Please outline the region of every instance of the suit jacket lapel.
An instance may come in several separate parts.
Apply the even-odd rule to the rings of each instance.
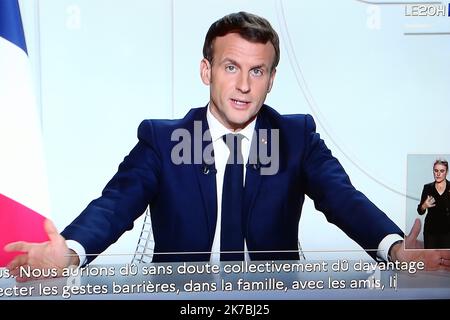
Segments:
[[[247,238],[249,221],[250,220],[253,206],[262,181],[261,168],[268,165],[261,163],[260,154],[260,150],[262,146],[267,147],[267,150],[271,150],[270,125],[262,112],[259,113],[255,127],[255,131],[252,138],[250,153],[246,168],[246,173],[244,193],[243,214],[242,213],[244,236]]]
[[[217,202],[216,179],[216,171],[214,163],[214,157],[212,143],[206,118],[206,108],[202,108],[194,118],[194,127],[189,131],[194,133],[192,141],[192,151],[198,153],[201,145],[201,162],[198,154],[194,162],[194,169],[202,196],[206,214],[205,218],[208,222],[210,243],[212,245],[217,219]],[[197,140],[201,138],[201,143]],[[201,128],[198,127],[201,123]]]

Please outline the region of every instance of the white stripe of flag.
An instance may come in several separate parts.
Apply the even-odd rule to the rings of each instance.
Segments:
[[[33,85],[29,60],[27,53],[18,0],[0,0],[0,267],[5,265],[14,255],[4,252],[3,248],[6,243],[19,240],[34,241],[43,241],[47,240],[43,227],[43,217],[50,213],[47,180],[45,169],[42,134],[35,95],[33,93]]]

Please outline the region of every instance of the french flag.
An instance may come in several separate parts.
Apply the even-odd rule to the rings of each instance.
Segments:
[[[35,95],[33,93],[33,83],[22,23],[19,4],[17,0],[0,0],[0,267],[7,265],[17,253],[6,253],[3,248],[8,243],[16,241],[42,242],[48,240],[44,227],[45,218],[50,213],[47,180],[46,176],[41,128]]]

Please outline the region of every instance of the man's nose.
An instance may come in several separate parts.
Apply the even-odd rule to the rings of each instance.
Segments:
[[[236,85],[237,89],[243,93],[247,93],[250,92],[250,81],[249,76],[250,75],[242,73],[239,77]]]

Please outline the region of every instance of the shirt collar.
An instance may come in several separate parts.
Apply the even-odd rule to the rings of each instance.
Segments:
[[[207,112],[207,120],[212,140],[214,142],[219,139],[220,139],[225,135],[231,133],[236,133],[225,127],[210,111],[210,106],[208,103]],[[256,122],[256,118],[251,122],[244,128],[240,131],[238,133],[243,135],[248,141],[251,141],[255,127]]]

